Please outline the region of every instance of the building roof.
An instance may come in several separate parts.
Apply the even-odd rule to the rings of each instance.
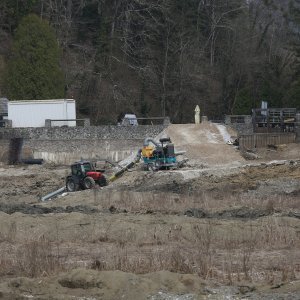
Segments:
[[[6,98],[0,98],[0,115],[3,116],[7,116],[8,114],[8,99]]]
[[[9,101],[10,105],[16,105],[35,104],[55,103],[62,103],[66,102],[75,103],[75,100],[73,99],[39,99],[35,100],[11,100]]]

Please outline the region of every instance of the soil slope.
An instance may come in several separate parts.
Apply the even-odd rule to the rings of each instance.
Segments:
[[[175,146],[176,150],[187,150],[186,155],[192,163],[202,163],[208,165],[214,165],[234,163],[244,162],[244,160],[238,151],[233,147],[226,144],[230,139],[231,134],[235,136],[235,133],[229,129],[227,130],[225,126],[207,122],[199,124],[171,124],[164,132],[159,135],[159,137],[170,137]]]

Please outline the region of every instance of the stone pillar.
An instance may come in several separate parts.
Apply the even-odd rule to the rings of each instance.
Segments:
[[[295,128],[296,140],[297,143],[300,143],[300,113],[297,113],[295,119],[296,119],[295,122]]]
[[[7,119],[5,123],[5,127],[10,128],[12,128],[12,120]]]
[[[195,107],[195,124],[200,124],[200,109],[198,105]]]
[[[253,123],[253,119],[251,115],[248,115],[244,116],[245,129],[248,135],[249,134],[253,134],[254,132]]]
[[[229,115],[225,115],[225,125],[231,125],[231,116]]]
[[[201,122],[208,122],[208,117],[206,116],[202,116],[201,118]]]
[[[45,119],[45,127],[49,127],[47,128],[51,127],[51,119]]]
[[[251,115],[247,115],[245,116],[244,117],[244,123],[247,124],[252,124],[252,116]]]
[[[163,124],[163,125],[168,126],[171,124],[170,119],[169,117],[164,117]]]
[[[90,119],[89,118],[85,118],[84,121],[84,127],[89,127],[90,125]]]

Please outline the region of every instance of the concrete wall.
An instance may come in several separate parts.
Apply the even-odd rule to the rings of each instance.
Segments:
[[[99,159],[108,159],[114,161],[119,161],[127,157],[142,147],[144,138],[149,137],[154,138],[167,127],[162,125],[154,126],[146,126],[107,126],[75,127],[57,128],[59,127],[43,128],[0,128],[0,161],[5,162],[8,156],[8,147],[10,139],[16,137],[24,137],[24,144],[22,158],[41,158],[50,163],[59,164],[69,164],[77,160],[98,158]]]
[[[32,153],[34,158],[41,158],[50,163],[61,164],[70,164],[76,160],[85,159],[106,159],[117,162],[127,157],[133,153],[137,153],[138,149],[142,147],[143,143],[143,139],[130,139],[132,140],[121,139],[117,140],[109,139],[102,140],[83,139],[81,140],[69,140],[65,141],[61,140],[52,141],[40,140],[25,140],[25,148],[33,149]]]

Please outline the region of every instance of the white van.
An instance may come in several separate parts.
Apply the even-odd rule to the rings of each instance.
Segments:
[[[138,124],[137,118],[135,114],[125,114],[124,118],[122,120],[121,125],[126,126],[130,125],[135,126],[139,125]]]

